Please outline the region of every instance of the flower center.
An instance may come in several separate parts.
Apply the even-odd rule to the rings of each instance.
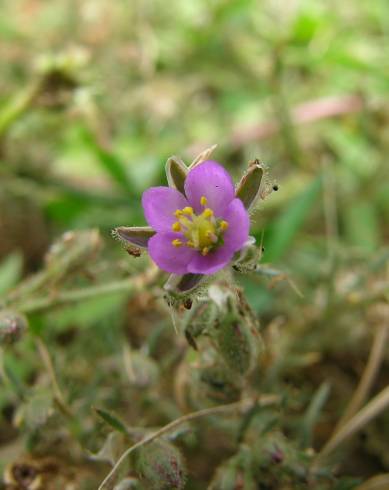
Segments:
[[[172,225],[172,230],[176,232],[181,232],[186,241],[178,239],[173,240],[172,243],[175,247],[185,246],[193,248],[199,251],[205,256],[211,251],[215,249],[223,243],[223,236],[228,227],[228,222],[221,219],[215,218],[213,210],[207,207],[207,200],[205,196],[201,196],[200,203],[204,209],[200,214],[196,215],[192,207],[186,207],[182,209],[177,209],[174,214],[177,218],[177,222]]]

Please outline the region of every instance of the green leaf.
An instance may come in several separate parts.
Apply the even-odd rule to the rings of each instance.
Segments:
[[[103,409],[98,408],[94,408],[95,412],[110,426],[117,431],[127,436],[129,435],[126,427],[124,423],[115,415]]]

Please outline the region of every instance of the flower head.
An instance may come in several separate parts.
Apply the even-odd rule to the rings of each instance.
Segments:
[[[148,242],[148,251],[154,262],[163,270],[176,274],[184,274],[188,273],[209,275],[218,271],[230,262],[235,252],[241,249],[248,240],[249,226],[249,215],[241,200],[235,197],[235,189],[231,178],[224,168],[214,161],[205,161],[189,171],[184,184],[184,193],[170,187],[153,187],[144,192],[142,202],[147,222],[157,232]]]
[[[256,160],[250,163],[247,171],[243,176],[236,189],[228,172],[217,162],[208,159],[213,147],[198,156],[188,168],[177,156],[170,157],[167,162],[166,169],[169,187],[153,187],[145,191],[142,197],[144,213],[149,226],[141,227],[119,227],[114,230],[114,236],[121,240],[131,254],[138,256],[141,248],[147,248],[152,259],[162,270],[173,273],[164,287],[169,291],[184,293],[195,288],[205,276],[214,274],[233,261],[240,260],[236,252],[253,248],[255,240],[249,236],[249,218],[248,209],[252,207],[258,198],[264,167]]]

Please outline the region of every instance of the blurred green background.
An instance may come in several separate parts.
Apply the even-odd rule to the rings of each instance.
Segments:
[[[343,322],[334,314],[326,318],[332,299],[349,292],[351,287],[374,291],[377,283],[387,288],[387,249],[389,238],[389,1],[251,0],[110,0],[0,0],[0,292],[5,295],[24,277],[42,268],[47,247],[67,230],[100,229],[104,243],[103,258],[91,269],[102,280],[147,267],[147,259],[129,259],[108,234],[114,226],[145,224],[139,198],[148,185],[165,185],[164,164],[170,155],[180,155],[188,164],[197,154],[213,144],[219,144],[211,157],[224,164],[237,180],[250,159],[258,158],[269,167],[262,193],[269,194],[253,215],[253,233],[265,246],[263,262],[271,265],[272,282],[260,276],[239,278],[252,305],[265,324],[275,318],[297,325],[301,319],[319,328],[308,334],[303,351],[338,352],[350,348],[353,353],[344,364],[362,367],[371,333],[361,310],[357,308]],[[36,332],[43,332],[67,385],[73,373],[63,365],[85,355],[85,349],[107,361],[107,348],[113,356],[123,338],[117,334],[127,307],[123,294],[30,318]],[[30,374],[39,368],[29,343],[7,356],[18,377],[31,384]],[[11,387],[0,394],[0,404],[5,422],[4,445],[15,438],[10,422],[17,405]],[[87,327],[67,351],[55,335],[81,327]],[[90,387],[84,399],[84,409],[107,399]],[[103,372],[98,372],[94,379],[96,390],[110,383]],[[313,385],[335,373],[322,369]],[[373,463],[361,471],[371,475],[378,467]],[[113,408],[126,404],[110,395]],[[336,331],[327,326],[340,320]]]
[[[351,252],[372,253],[385,241],[388,217],[387,146],[387,98],[389,70],[388,41],[389,6],[385,0],[372,2],[298,1],[289,2],[240,0],[234,1],[191,1],[166,3],[157,1],[1,1],[1,98],[2,174],[7,172],[42,193],[38,204],[49,223],[57,228],[99,226],[106,230],[119,223],[142,224],[138,197],[147,186],[164,181],[163,167],[167,157],[174,153],[188,159],[215,142],[220,146],[213,157],[229,166],[237,176],[250,158],[259,158],[269,165],[271,177],[279,182],[282,191],[267,202],[255,222],[256,230],[264,230],[270,258],[289,262],[295,243],[312,244],[323,249],[330,230]],[[53,71],[42,92],[21,110],[22,99],[41,75]],[[328,203],[324,205],[323,189],[313,183],[328,176]],[[307,205],[298,206],[306,197]]]

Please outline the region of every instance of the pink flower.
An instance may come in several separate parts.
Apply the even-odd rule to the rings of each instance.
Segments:
[[[141,248],[147,248],[150,256],[159,268],[172,274],[165,286],[168,291],[186,292],[196,287],[205,276],[214,274],[235,260],[241,261],[245,253],[240,257],[236,252],[254,247],[254,239],[249,236],[249,215],[247,210],[253,206],[258,198],[263,171],[263,166],[256,160],[251,162],[236,189],[230,176],[224,168],[216,162],[199,160],[202,154],[188,167],[177,157],[168,158],[166,169],[169,187],[153,187],[144,192],[142,200],[145,216],[149,226],[139,227],[119,227],[114,230],[114,236],[120,239],[132,255],[139,256]],[[252,257],[255,262],[256,255]]]
[[[207,275],[216,273],[230,262],[234,254],[244,246],[248,239],[249,227],[249,215],[241,200],[235,197],[235,190],[231,177],[221,165],[212,161],[205,161],[188,172],[184,186],[184,194],[171,187],[155,187],[144,191],[142,202],[147,222],[157,233],[148,240],[148,251],[152,259],[162,270],[179,275],[190,273]]]

